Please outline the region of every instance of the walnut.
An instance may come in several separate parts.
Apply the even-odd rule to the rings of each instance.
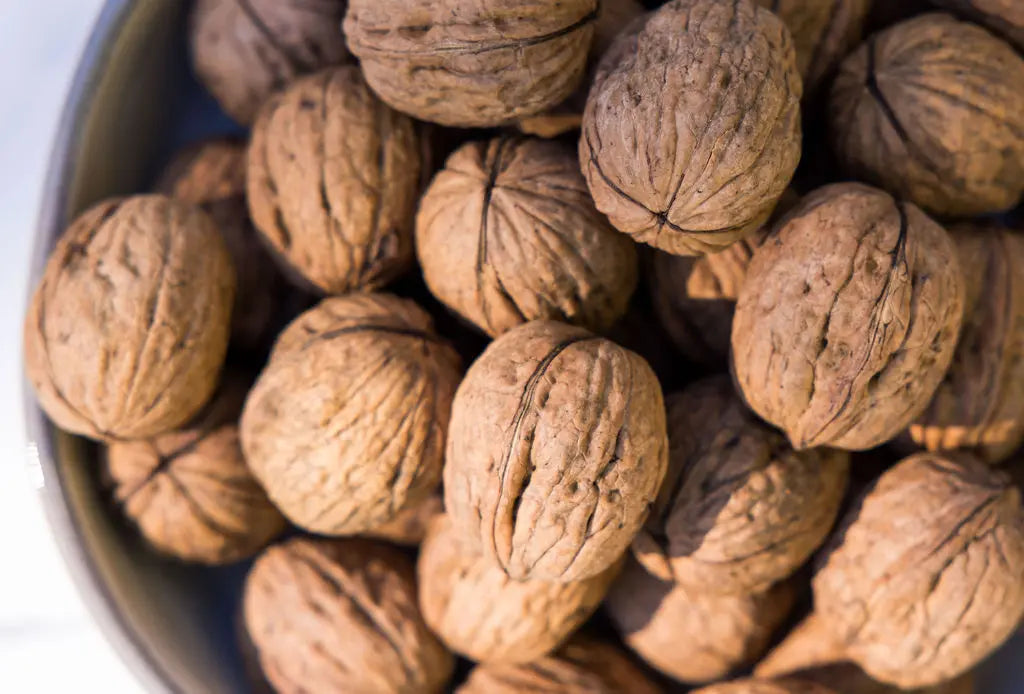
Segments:
[[[692,694],[840,694],[840,690],[832,690],[816,683],[786,678],[788,679],[776,680],[746,679],[716,684],[693,691]],[[841,694],[846,694],[845,688]]]
[[[470,368],[453,403],[444,476],[445,505],[459,534],[480,543],[484,555],[515,579],[579,580],[602,572],[620,557],[644,522],[665,475],[667,458],[664,405],[658,380],[642,357],[577,327],[542,321],[518,326],[493,342]]]
[[[523,322],[539,319],[561,320],[604,332],[624,313],[637,281],[637,260],[633,242],[610,227],[604,217],[594,207],[574,156],[560,144],[534,139],[502,137],[488,142],[469,143],[458,149],[434,179],[420,203],[416,226],[417,253],[428,288],[446,305],[493,337]]]
[[[399,511],[392,520],[361,533],[365,537],[389,541],[395,544],[411,546],[419,545],[425,538],[429,524],[444,513],[442,496],[439,491],[420,502],[409,506]]]
[[[587,100],[580,143],[580,162],[598,209],[605,213],[615,227],[641,241],[674,254],[698,254],[722,248],[760,227],[767,219],[799,162],[801,144],[800,109],[801,86],[789,33],[778,18],[748,0],[725,4],[714,0],[674,0],[650,15],[635,34],[622,36],[606,58]]]
[[[821,666],[796,672],[793,676],[803,681],[813,682],[845,694],[973,694],[974,689],[972,676],[967,674],[953,680],[927,688],[916,689],[911,692],[873,680],[853,663],[845,662]]]
[[[935,4],[964,14],[975,20],[1014,43],[1019,48],[1024,49],[1024,6],[1017,0],[932,0]]]
[[[399,512],[424,500],[433,492],[440,474],[451,400],[459,378],[459,360],[454,351],[433,332],[430,317],[412,302],[382,293],[329,298],[300,316],[280,336],[269,361],[249,395],[241,420],[242,446],[250,466],[272,500],[293,523],[315,533],[339,535],[369,531],[394,519]]]
[[[386,103],[417,118],[452,126],[471,127],[495,126],[543,111],[566,99],[581,81],[594,31],[598,0],[565,0],[559,3],[506,0],[351,0],[343,25],[350,50],[359,58],[368,83]]]
[[[783,429],[797,450],[824,445],[856,450],[871,448],[895,436],[923,411],[952,359],[963,311],[964,283],[950,236],[911,203],[898,202],[884,192],[861,184],[838,184],[823,187],[807,196],[755,253],[739,296],[732,329],[732,356],[736,379],[748,403],[761,417]]]
[[[298,537],[270,548],[256,560],[245,582],[243,605],[245,622],[266,677],[278,693],[321,692],[429,693],[442,691],[453,673],[453,658],[426,627],[417,606],[414,568],[399,550],[363,540],[318,540]]]
[[[740,403],[727,376],[704,379],[667,398],[669,442],[669,470],[661,495],[643,531],[634,539],[633,551],[649,572],[665,580],[673,580],[694,592],[739,594],[762,591],[796,571],[825,539],[837,515],[846,489],[849,461],[848,453],[822,448],[794,452],[781,433],[764,425]]]
[[[275,91],[299,76],[343,61],[349,56],[339,26],[345,11],[345,0],[198,0],[191,16],[190,48],[193,66],[201,81],[230,116],[243,125],[251,124],[261,104]]]
[[[24,351],[27,375],[43,409],[58,426],[71,432],[103,440],[145,438],[171,430],[194,416],[214,392],[225,353],[235,284],[234,272],[225,244],[209,217],[197,208],[156,194],[104,200],[76,218],[54,248],[28,309],[24,327]]]
[[[478,661],[505,663],[526,663],[541,657],[555,649],[591,615],[604,597],[618,569],[617,565],[596,576],[576,581],[562,583],[528,579],[521,581],[509,578],[505,572],[488,561],[455,533],[447,516],[432,523],[421,549],[418,566],[420,605],[427,623],[452,650]]]
[[[1007,44],[977,26],[956,20],[947,14],[921,15],[874,35],[842,63],[832,89],[829,118],[834,147],[845,168],[855,177],[876,183],[930,211],[950,215],[970,215],[1011,209],[1024,195],[1024,95],[1024,60]]]
[[[412,120],[387,108],[368,90],[357,67],[346,65],[300,79],[265,104],[254,127],[248,158],[248,203],[255,225],[289,268],[326,294],[378,288],[408,267],[412,260],[412,227],[419,186],[421,146]]]

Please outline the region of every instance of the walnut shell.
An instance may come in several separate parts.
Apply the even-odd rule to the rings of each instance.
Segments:
[[[357,67],[347,65],[304,77],[265,103],[255,124],[248,156],[248,203],[255,225],[288,268],[326,294],[378,288],[412,264],[412,227],[419,186],[422,147],[412,120],[389,109],[369,91]]]
[[[930,687],[915,689],[909,692],[874,680],[853,663],[843,662],[795,672],[794,677],[803,681],[813,682],[845,694],[974,694],[973,678],[970,673],[953,680]]]
[[[513,329],[494,341],[470,368],[453,403],[444,476],[445,504],[459,535],[479,543],[485,557],[516,579],[578,580],[603,572],[619,558],[644,522],[665,475],[667,460],[664,405],[658,380],[642,357],[579,328],[552,322],[533,322]]]
[[[243,125],[251,124],[261,104],[275,91],[299,76],[343,61],[349,56],[339,26],[345,11],[345,0],[198,0],[192,12],[189,41],[193,67],[200,80],[230,116]]]
[[[633,544],[634,553],[647,570],[662,579],[678,582],[693,592],[739,594],[762,591],[796,571],[824,541],[837,516],[845,492],[850,459],[847,453],[823,448],[794,452],[781,433],[762,424],[737,398],[727,375],[704,379],[667,398],[669,442],[669,471],[655,510]]]
[[[959,12],[986,26],[1015,44],[1019,48],[1024,49],[1024,6],[1017,0],[933,0],[934,4]]]
[[[519,324],[538,319],[561,320],[604,332],[624,313],[637,282],[637,260],[633,242],[610,227],[604,217],[594,207],[575,158],[561,144],[533,139],[504,137],[485,142],[470,143],[458,149],[434,179],[420,203],[416,226],[416,250],[428,288],[439,300],[490,335],[498,335]]]
[[[169,431],[193,417],[214,392],[226,350],[235,277],[226,246],[211,219],[198,208],[156,194],[106,200],[85,211],[70,225],[51,254],[29,306],[24,326],[24,350],[26,373],[47,416],[63,429],[101,440],[145,438]]]
[[[434,520],[444,514],[442,497],[439,491],[420,502],[409,506],[399,511],[392,520],[359,534],[368,538],[384,540],[400,545],[417,546],[424,540],[429,526]]]
[[[736,379],[748,403],[761,417],[783,429],[796,449],[825,445],[854,450],[871,448],[895,436],[925,408],[952,359],[963,311],[964,282],[950,236],[911,203],[897,202],[885,192],[860,184],[836,184],[817,189],[786,217],[755,254],[739,296],[732,329],[732,356]]]
[[[300,316],[281,334],[269,361],[249,395],[241,421],[242,446],[251,468],[272,500],[293,523],[315,533],[339,535],[369,531],[395,518],[397,514],[429,497],[439,480],[451,402],[459,377],[459,360],[455,352],[434,334],[429,316],[412,302],[382,293],[329,298]]]
[[[691,694],[846,694],[846,690],[832,690],[816,683],[786,678],[788,679],[774,680],[746,679],[716,684],[693,691]]]
[[[605,58],[587,100],[580,143],[580,163],[598,209],[605,213],[615,227],[641,241],[674,254],[700,254],[725,247],[764,224],[798,164],[801,145],[800,106],[801,86],[789,33],[778,18],[748,0],[725,4],[714,0],[673,0],[649,16],[635,35],[623,35]]]
[[[451,676],[454,660],[428,629],[417,607],[414,568],[399,550],[363,540],[318,540],[298,537],[270,548],[256,560],[245,582],[243,603],[245,623],[267,679],[280,694],[307,692],[361,692],[418,694],[442,691]]]
[[[1009,45],[977,26],[957,20],[946,14],[931,13],[906,21],[874,35],[843,62],[832,88],[829,119],[834,147],[845,168],[857,178],[876,183],[934,213],[953,215],[970,215],[1011,209],[1024,195],[1024,94],[1024,61]]]

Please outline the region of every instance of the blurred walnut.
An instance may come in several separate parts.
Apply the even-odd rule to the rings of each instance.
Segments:
[[[774,680],[746,679],[716,684],[693,691],[692,694],[850,694],[845,690],[833,690],[813,682],[786,678],[788,679]]]
[[[955,247],[948,234],[912,204],[899,202],[880,190],[858,184],[838,184],[823,187],[808,196],[783,221],[753,256],[738,302],[732,328],[732,358],[737,381],[753,411],[783,430],[797,450],[824,445],[856,450],[872,448],[895,436],[923,411],[952,359],[963,311],[964,287]]]
[[[156,194],[104,200],[76,217],[51,253],[28,309],[24,327],[25,369],[41,405],[56,425],[69,431],[102,440],[145,438],[169,431],[194,416],[214,391],[227,346],[231,307],[235,289],[235,276],[225,244],[210,218],[198,208]]]
[[[844,662],[826,665],[793,673],[794,677],[803,681],[813,682],[845,694],[974,694],[973,677],[969,674],[947,682],[930,687],[908,691],[879,682],[871,678],[853,663]]]
[[[932,0],[935,4],[961,13],[984,25],[1011,41],[1019,48],[1024,49],[1024,5],[1018,0]]]
[[[609,226],[606,219],[594,207],[574,156],[557,143],[522,138],[503,138],[465,145],[456,151],[433,181],[420,203],[416,227],[417,252],[427,285],[439,300],[493,337],[531,319],[562,320],[602,332],[624,313],[636,284],[637,264],[634,244]]]
[[[444,513],[443,502],[440,491],[417,503],[406,507],[399,511],[392,520],[360,533],[361,536],[388,541],[395,544],[413,546],[419,545],[425,538],[429,524]]]
[[[575,326],[537,321],[515,328],[493,342],[470,368],[453,404],[444,476],[445,504],[459,535],[480,544],[485,557],[516,579],[577,580],[603,572],[620,557],[644,522],[665,475],[667,458],[664,405],[658,380],[642,357]]]
[[[413,259],[412,227],[419,186],[422,147],[412,120],[389,109],[370,92],[356,66],[334,68],[300,79],[265,104],[254,127],[248,158],[248,202],[254,223],[287,266],[325,294],[378,288],[408,267]]]
[[[981,28],[944,14],[926,14],[899,24],[874,35],[843,62],[832,89],[829,117],[835,150],[851,175],[876,183],[934,213],[950,215],[970,215],[1012,209],[1024,192],[1024,71],[1024,61],[1010,46]]]
[[[361,692],[417,694],[443,691],[452,673],[453,659],[426,627],[417,607],[414,570],[408,559],[396,549],[362,540],[333,541],[296,538],[267,549],[255,562],[246,580],[244,592],[245,623],[267,679],[280,694],[298,694],[302,692]]]

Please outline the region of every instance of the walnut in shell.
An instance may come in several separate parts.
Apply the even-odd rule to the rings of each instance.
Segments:
[[[754,255],[741,290],[732,327],[732,358],[736,379],[748,404],[762,417],[783,430],[797,450],[824,445],[856,450],[872,448],[897,435],[925,408],[952,359],[963,311],[964,283],[950,235],[912,204],[897,201],[882,191],[860,184],[836,184],[817,189],[786,217]]]
[[[419,183],[422,148],[412,120],[389,109],[369,91],[357,67],[347,66],[327,70],[296,81],[285,91],[272,97],[262,108],[254,129],[248,156],[247,200],[255,225],[288,268],[326,294],[378,288],[408,267],[413,257],[412,228]]]
[[[485,557],[516,579],[578,580],[603,572],[620,557],[644,522],[665,475],[667,459],[664,404],[658,380],[642,357],[573,325],[537,321],[515,328],[493,342],[470,368],[453,403],[444,476],[445,504],[459,535],[480,544]]]
[[[245,581],[243,604],[246,627],[268,681],[279,694],[298,694],[302,692],[372,692],[386,694],[416,694],[442,691],[451,676],[454,660],[428,629],[417,607],[414,570],[410,561],[397,549],[363,540],[320,540],[296,538],[267,549],[256,561]]]
[[[444,513],[442,496],[439,491],[424,500],[408,506],[397,513],[393,519],[383,524],[361,533],[361,536],[388,541],[398,545],[414,546],[419,545],[425,537],[430,524]]]
[[[933,212],[948,215],[971,215],[1011,209],[1024,193],[1024,76],[1024,59],[1003,41],[979,27],[940,13],[922,15],[876,34],[843,62],[832,88],[829,120],[835,150],[848,172],[861,179],[873,182]]]
[[[637,260],[633,242],[615,231],[593,205],[575,158],[559,143],[533,139],[503,137],[486,142],[467,143],[450,156],[444,169],[437,174],[421,201],[416,224],[416,250],[428,288],[443,303],[493,337],[529,320],[552,319],[576,324],[604,332],[624,313],[636,284]]]
[[[359,294],[329,298],[300,316],[280,335],[269,362],[248,397],[241,421],[242,446],[251,468],[272,500],[293,523],[315,533],[341,535],[369,531],[394,519],[400,512],[426,499],[434,490],[439,479],[451,401],[459,376],[459,360],[454,351],[433,332],[431,318],[412,302],[385,294]]]
[[[909,691],[879,682],[871,678],[853,663],[843,662],[818,667],[797,672],[792,676],[803,681],[813,682],[845,694],[974,694],[973,678],[970,673],[950,681],[930,687],[916,689]]]
[[[746,679],[716,684],[693,691],[692,694],[847,694],[846,690],[834,690],[815,683],[796,679],[787,678],[776,680]]]
[[[24,326],[25,369],[42,407],[58,427],[101,440],[145,438],[169,431],[193,417],[214,392],[227,345],[235,276],[225,244],[211,219],[197,207],[156,194],[104,200],[76,217],[51,253],[29,306]]]
[[[721,249],[764,224],[798,164],[801,145],[800,110],[801,85],[789,32],[777,17],[748,0],[726,3],[715,0],[674,0],[650,15],[635,34],[621,36],[604,60],[587,100],[580,143],[580,163],[598,209],[605,213],[615,227],[641,241],[671,253],[689,255]]]
[[[1017,0],[932,0],[935,4],[963,14],[980,23],[1014,43],[1019,48],[1024,48],[1024,6]]]

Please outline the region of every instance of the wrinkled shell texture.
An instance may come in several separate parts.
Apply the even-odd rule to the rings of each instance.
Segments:
[[[422,501],[406,507],[399,511],[392,520],[361,533],[362,536],[378,539],[382,539],[397,544],[411,546],[419,545],[425,537],[430,523],[443,514],[443,500],[439,492]]]
[[[359,58],[368,83],[381,98],[396,109],[423,120],[460,127],[489,127],[538,113],[566,99],[582,80],[597,18],[597,0],[564,0],[557,3],[541,0],[352,0],[343,25],[350,50]]]
[[[190,46],[193,65],[199,78],[230,116],[243,125],[251,124],[260,106],[272,92],[284,86],[298,76],[344,61],[348,55],[339,25],[344,15],[346,4],[344,0],[197,0],[191,20]]]
[[[451,402],[459,376],[459,360],[454,351],[434,334],[429,316],[410,301],[384,294],[361,294],[327,299],[300,316],[280,336],[270,360],[249,395],[241,421],[241,436],[246,459],[273,501],[294,524],[321,534],[351,534],[370,530],[393,519],[401,511],[428,498],[439,480]]]
[[[691,694],[848,694],[845,690],[832,690],[816,683],[787,678],[780,680],[762,680],[748,679],[712,685],[695,691]]]
[[[1024,89],[1024,59],[1007,44],[983,29],[945,14],[926,14],[897,25],[875,35],[843,62],[832,89],[829,118],[835,150],[848,171],[859,179],[872,181],[932,212],[950,215],[971,215],[1013,208],[1024,192]]]
[[[24,351],[27,375],[45,412],[60,428],[97,439],[143,438],[163,433],[185,422],[198,411],[214,391],[226,350],[235,279],[228,251],[212,221],[197,208],[155,194],[103,201],[81,214],[59,240],[46,265],[27,312],[24,329]]]
[[[794,572],[825,539],[835,520],[846,489],[849,461],[846,452],[820,448],[797,452],[790,447],[781,433],[762,424],[736,397],[729,377],[723,376],[701,381],[667,398],[670,455],[669,470],[659,502],[633,545],[634,553],[650,572],[665,580],[673,580],[696,592],[739,594],[764,590]]]
[[[871,448],[897,435],[925,408],[952,359],[963,311],[964,283],[950,235],[910,203],[898,202],[880,190],[858,184],[836,184],[816,190],[785,218],[754,256],[738,301],[732,329],[732,356],[736,379],[747,402],[761,417],[783,429],[796,449],[825,445],[856,450]]]
[[[636,354],[580,328],[551,322],[534,322],[516,328],[493,342],[470,368],[454,401],[444,476],[445,504],[459,534],[481,545],[484,555],[516,579],[578,580],[604,571],[622,554],[644,522],[668,467],[664,407],[659,383],[647,363]]]
[[[469,143],[455,152],[430,186],[420,204],[416,226],[417,253],[428,287],[442,302],[493,337],[529,320],[560,320],[603,332],[623,314],[637,282],[637,260],[633,242],[610,227],[605,218],[595,209],[574,156],[559,143],[520,138],[499,138],[489,142]]]
[[[907,690],[903,690],[874,680],[853,663],[837,663],[795,673],[794,677],[801,680],[815,683],[844,694],[905,694]],[[974,694],[973,677],[968,674],[954,680],[930,687],[912,690],[909,694]]]
[[[454,669],[452,657],[429,631],[417,608],[415,578],[412,565],[401,552],[383,545],[360,540],[331,541],[296,538],[268,549],[254,564],[245,583],[243,608],[245,624],[266,677],[279,694],[299,694],[303,692],[365,692],[405,694],[440,692]]]
[[[1000,473],[971,458],[947,459],[931,454],[919,454],[905,459],[885,473],[844,523],[834,547],[813,580],[815,608],[823,625],[845,645],[849,656],[875,679],[906,688],[929,686],[954,677],[970,669],[1010,635],[1024,614],[1024,518],[1019,491]]]
[[[789,33],[778,18],[747,0],[725,3],[714,0],[674,0],[651,15],[636,35],[620,40],[629,43],[612,50],[619,63],[599,76],[588,97],[580,142],[580,163],[597,206],[618,229],[643,242],[674,254],[691,255],[721,249],[764,224],[799,162],[801,145],[800,105],[801,86]]]
[[[934,4],[962,13],[987,26],[994,31],[1013,42],[1020,48],[1024,48],[1024,5],[1017,0],[933,0]]]
[[[254,127],[248,158],[248,202],[254,223],[288,268],[326,294],[378,288],[408,267],[413,256],[412,229],[418,192],[421,162],[420,142],[412,120],[389,109],[369,91],[357,67],[348,66],[327,70],[301,79],[266,102]]]

